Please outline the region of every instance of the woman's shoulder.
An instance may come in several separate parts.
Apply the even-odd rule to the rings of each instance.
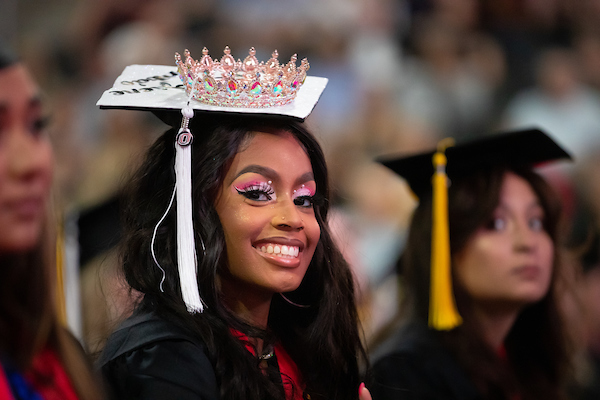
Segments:
[[[205,353],[206,347],[202,339],[198,336],[170,321],[160,317],[154,313],[150,312],[146,313],[135,313],[127,319],[110,335],[99,359],[98,364],[102,365],[126,353],[149,346],[154,346],[169,345],[168,343],[186,342],[197,348],[201,352]]]
[[[217,398],[218,391],[214,369],[207,355],[207,349],[202,339],[175,324],[152,313],[134,315],[125,321],[110,337],[98,361],[98,365],[111,392],[119,399],[141,398],[148,399],[171,398],[189,398],[210,399]]]
[[[384,400],[400,398],[423,399],[479,399],[477,391],[455,359],[442,345],[434,333],[423,324],[412,323],[402,327],[374,353],[372,373],[373,381],[369,388],[375,398]]]
[[[423,359],[424,355],[428,354],[437,355],[442,346],[435,334],[424,324],[419,322],[409,322],[395,328],[395,331],[388,336],[372,353],[372,359],[375,362],[395,354],[400,354],[406,357],[419,356],[416,358]]]

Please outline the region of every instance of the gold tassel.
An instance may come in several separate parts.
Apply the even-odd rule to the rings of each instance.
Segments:
[[[67,319],[65,295],[64,278],[64,265],[65,261],[64,252],[64,229],[61,223],[57,231],[56,245],[56,300],[57,312],[59,320],[63,325],[67,326]]]
[[[450,245],[448,217],[448,179],[446,173],[447,158],[444,153],[447,146],[454,144],[446,139],[438,143],[438,149],[432,159],[435,171],[432,180],[433,189],[432,208],[432,228],[430,293],[429,326],[437,330],[451,330],[462,323],[462,319],[457,310],[452,288],[452,279],[450,267]]]

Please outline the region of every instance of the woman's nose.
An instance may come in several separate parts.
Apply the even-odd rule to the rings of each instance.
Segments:
[[[46,137],[34,136],[28,131],[26,126],[20,124],[17,126],[13,127],[6,137],[7,141],[7,165],[9,173],[13,176],[22,179],[29,179],[51,168],[51,154],[50,145]]]
[[[520,223],[516,224],[515,235],[515,246],[518,250],[522,250],[529,251],[535,248],[538,232],[535,231],[525,222]]]
[[[275,207],[276,212],[274,216],[272,224],[279,229],[294,230],[302,230],[304,227],[302,216],[291,198],[289,199],[281,199]]]

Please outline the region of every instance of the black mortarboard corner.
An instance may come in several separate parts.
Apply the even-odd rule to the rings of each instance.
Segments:
[[[263,115],[282,116],[303,120],[311,113],[327,83],[327,78],[306,76],[309,66],[307,59],[302,60],[300,66],[296,66],[297,56],[293,55],[288,63],[279,63],[277,50],[267,62],[258,62],[254,48],[250,49],[248,56],[242,61],[235,61],[227,46],[220,60],[211,58],[206,47],[200,60],[194,60],[186,49],[183,58],[175,52],[175,66],[153,65],[133,65],[126,67],[110,89],[105,91],[97,103],[100,108],[142,110],[151,111],[168,124],[180,129],[175,138],[176,155],[174,168],[176,179],[173,195],[177,201],[177,263],[183,300],[190,313],[202,312],[204,307],[198,290],[191,195],[191,145],[195,126],[189,123],[197,113],[235,113],[247,115]],[[157,222],[151,244],[151,252],[154,258],[154,243],[156,231],[164,218]],[[162,269],[155,257],[156,266]],[[170,210],[172,199],[165,214]]]
[[[378,161],[405,179],[418,198],[431,193],[432,199],[431,287],[430,292],[429,325],[436,330],[449,330],[461,324],[462,320],[456,309],[452,288],[450,265],[450,248],[448,218],[447,191],[448,184],[454,179],[467,176],[480,169],[498,166],[523,167],[534,167],[547,162],[560,159],[571,159],[570,155],[545,133],[538,129],[528,129],[501,133],[454,145],[446,139],[440,142],[437,150],[403,157],[385,157]]]
[[[446,173],[451,182],[454,177],[465,176],[481,168],[506,165],[514,167],[525,166],[536,166],[551,161],[561,159],[571,159],[570,155],[545,133],[538,129],[521,130],[499,133],[474,140],[457,144],[446,148],[445,153],[447,160]],[[378,160],[384,165],[405,179],[414,193],[418,196],[432,191],[431,178],[434,172],[432,158],[436,150],[423,153],[401,157],[386,157]]]
[[[18,62],[18,59],[16,55],[7,45],[4,41],[0,40],[0,70],[10,66]]]

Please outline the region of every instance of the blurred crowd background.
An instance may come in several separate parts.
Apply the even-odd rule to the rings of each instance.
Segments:
[[[11,43],[30,67],[46,93],[53,124],[51,132],[57,155],[55,201],[60,223],[64,225],[67,248],[65,256],[79,276],[70,283],[70,323],[91,350],[98,350],[122,304],[113,246],[118,238],[118,225],[112,224],[118,190],[149,144],[167,127],[146,112],[100,111],[94,103],[128,64],[174,64],[174,53],[189,49],[197,59],[205,46],[213,57],[220,58],[226,45],[236,59],[243,59],[254,46],[259,60],[266,60],[276,48],[282,62],[295,54],[310,61],[310,75],[328,77],[329,84],[308,123],[322,143],[330,165],[335,196],[332,221],[341,245],[358,276],[367,338],[395,314],[397,301],[395,267],[415,200],[403,182],[372,160],[380,156],[430,149],[442,138],[468,139],[511,128],[542,127],[576,157],[574,163],[546,171],[563,198],[567,215],[573,277],[588,323],[580,328],[583,341],[600,340],[600,312],[593,313],[600,305],[598,283],[597,215],[600,211],[600,21],[600,0],[101,0],[1,0],[0,5],[0,35]]]

